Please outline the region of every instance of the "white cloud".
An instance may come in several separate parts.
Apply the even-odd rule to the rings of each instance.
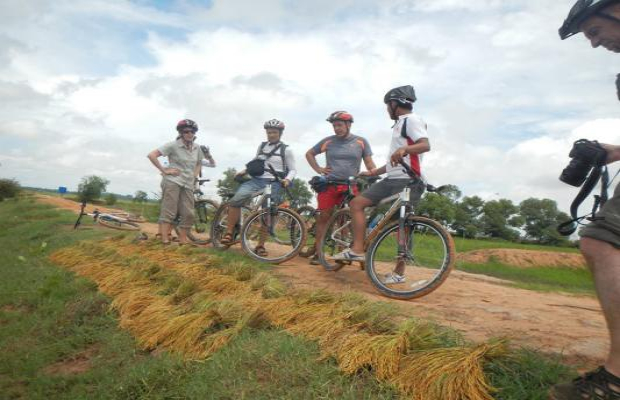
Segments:
[[[425,159],[427,175],[435,182],[457,184],[466,195],[498,196],[520,201],[528,197],[551,197],[566,207],[574,191],[557,180],[573,140],[584,137],[620,144],[617,109],[613,80],[618,66],[615,54],[592,50],[581,36],[561,43],[556,33],[568,7],[553,1],[416,1],[377,6],[373,1],[325,1],[299,4],[286,1],[253,2],[216,0],[208,9],[185,3],[171,11],[157,9],[144,2],[108,2],[4,3],[1,8],[0,53],[2,80],[0,88],[4,103],[0,113],[0,175],[14,177],[31,186],[76,186],[83,175],[100,174],[111,180],[110,190],[126,193],[158,191],[159,177],[144,155],[175,136],[174,126],[180,118],[195,118],[201,127],[197,140],[210,145],[219,167],[206,172],[214,181],[226,167],[242,168],[264,137],[262,122],[275,117],[288,123],[284,138],[294,150],[301,177],[314,175],[304,160],[304,152],[322,137],[333,133],[324,119],[334,109],[347,109],[355,115],[354,131],[369,138],[378,165],[387,157],[390,124],[381,100],[387,88],[413,82],[419,95],[417,110],[429,124],[432,150]]]

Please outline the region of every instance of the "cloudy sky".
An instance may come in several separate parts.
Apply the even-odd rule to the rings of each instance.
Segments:
[[[573,0],[418,0],[400,1],[342,0],[211,0],[128,1],[120,0],[3,0],[0,4],[0,178],[15,178],[27,186],[75,189],[81,177],[93,174],[110,179],[109,191],[125,194],[158,191],[159,177],[145,154],[175,137],[174,125],[181,118],[195,119],[200,126],[198,141],[210,146],[219,167],[206,173],[216,180],[227,167],[242,168],[264,138],[263,121],[277,117],[288,124],[284,138],[296,155],[300,177],[309,178],[314,174],[303,158],[306,150],[332,130],[325,119],[333,110],[346,109],[355,116],[354,132],[369,139],[379,166],[387,156],[391,123],[381,99],[389,88],[413,83],[419,97],[415,110],[428,122],[432,150],[425,159],[425,169],[431,183],[454,183],[467,195],[479,195],[486,199],[507,198],[517,202],[529,197],[552,198],[566,209],[576,190],[557,180],[573,141],[583,137],[620,144],[620,108],[614,86],[615,73],[620,72],[620,56],[601,49],[593,50],[582,35],[561,42],[556,32]]]

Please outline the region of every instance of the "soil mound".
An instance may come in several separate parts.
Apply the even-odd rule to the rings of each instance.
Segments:
[[[481,264],[494,259],[503,264],[519,267],[527,268],[534,267],[553,267],[586,268],[586,263],[581,254],[532,250],[512,249],[485,249],[483,250],[476,250],[457,254],[457,261]]]

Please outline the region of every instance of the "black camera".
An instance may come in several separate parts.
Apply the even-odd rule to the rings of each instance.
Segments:
[[[567,167],[562,172],[559,178],[564,183],[577,187],[581,186],[592,169],[600,167],[604,165],[607,157],[607,151],[596,141],[590,141],[586,139],[579,139],[574,144],[568,156],[572,159]]]

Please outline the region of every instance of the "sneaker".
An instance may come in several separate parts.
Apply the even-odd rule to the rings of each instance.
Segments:
[[[395,284],[404,283],[406,280],[406,278],[393,272],[389,272],[391,273],[386,274],[383,283],[386,284]]]
[[[316,254],[309,258],[309,261],[310,265],[321,265],[319,259],[317,255]]]
[[[616,377],[601,366],[597,370],[587,373],[583,376],[576,378],[572,382],[556,385],[550,390],[549,397],[550,400],[620,400],[620,377]]]
[[[333,260],[348,261],[358,261],[362,262],[365,261],[365,255],[363,254],[359,255],[354,253],[349,249],[345,249],[345,250],[337,254],[332,257]]]

